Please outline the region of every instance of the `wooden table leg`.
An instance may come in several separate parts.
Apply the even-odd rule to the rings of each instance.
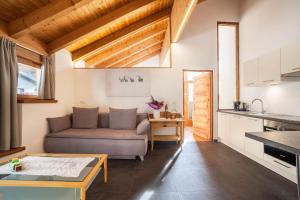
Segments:
[[[154,136],[152,124],[150,128],[151,142],[151,151],[153,151],[154,147]]]
[[[176,136],[178,136],[179,140],[177,138],[177,141],[176,141],[178,145],[181,141],[181,133],[179,132],[180,128],[177,124],[176,129]]]
[[[184,140],[184,126],[182,121],[180,125],[181,135],[181,144],[183,144]]]
[[[80,188],[80,199],[82,200],[86,200],[86,192],[85,187],[81,187],[83,188]]]
[[[104,161],[104,183],[107,183],[108,177],[108,172],[107,161],[107,157]]]

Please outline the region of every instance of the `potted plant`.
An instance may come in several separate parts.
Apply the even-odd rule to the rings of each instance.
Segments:
[[[153,118],[160,118],[160,109],[164,106],[164,102],[162,101],[160,102],[154,99],[152,95],[151,97],[151,102],[147,103],[152,110],[153,114]]]

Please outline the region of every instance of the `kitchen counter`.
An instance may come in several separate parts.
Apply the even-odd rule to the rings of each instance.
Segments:
[[[272,132],[264,132],[250,133],[246,132],[245,135],[246,137],[259,141],[263,143],[289,152],[295,154],[300,155],[300,131],[276,131]]]
[[[267,145],[286,151],[292,153],[296,155],[296,166],[297,180],[298,200],[300,200],[300,164],[299,166],[300,160],[299,156],[300,154],[300,131],[275,131],[273,132],[246,132],[245,135],[247,137],[261,142]]]
[[[243,116],[257,118],[271,120],[284,122],[298,124],[300,125],[300,116],[285,115],[281,114],[267,113],[263,113],[265,114],[260,113],[245,111],[244,111],[224,110],[226,109],[222,110],[218,110],[218,112],[232,114],[241,115]]]

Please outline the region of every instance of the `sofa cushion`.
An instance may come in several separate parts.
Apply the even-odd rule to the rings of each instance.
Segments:
[[[71,128],[71,120],[69,115],[65,115],[67,116],[52,118],[47,118],[48,123],[49,127],[50,133],[54,133],[58,132]]]
[[[109,113],[99,113],[98,118],[98,128],[109,128]]]
[[[73,113],[72,126],[73,128],[86,129],[92,129],[97,128],[98,122],[98,112],[99,108],[98,107],[94,108],[83,108],[73,107]]]
[[[109,108],[109,127],[112,129],[124,129],[131,130],[136,128],[137,124],[137,108],[131,109],[121,109]]]
[[[45,137],[58,138],[68,138],[97,139],[102,139],[121,140],[145,140],[146,137],[147,139],[147,135],[138,135],[136,134],[136,130],[117,130],[106,128],[100,128],[96,129],[68,129],[57,133],[51,134],[49,134]]]
[[[150,128],[150,123],[148,119],[145,119],[139,123],[137,127],[137,134],[143,134],[147,132]]]

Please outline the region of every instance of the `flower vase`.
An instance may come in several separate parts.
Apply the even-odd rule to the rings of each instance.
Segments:
[[[153,110],[153,118],[156,119],[160,118],[160,110]]]

